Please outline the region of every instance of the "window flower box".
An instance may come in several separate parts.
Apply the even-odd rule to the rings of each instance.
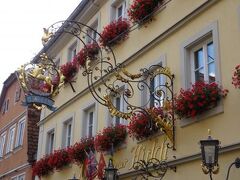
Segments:
[[[57,170],[60,170],[68,165],[72,162],[68,152],[68,150],[64,149],[60,149],[62,150],[56,150],[50,155],[49,156],[48,164],[52,167]]]
[[[65,82],[67,83],[68,82],[72,82],[74,77],[75,77],[79,70],[79,66],[77,61],[75,60],[68,62],[65,64],[64,64],[60,67],[60,71],[61,71],[65,78]]]
[[[158,127],[154,121],[154,119],[151,123],[150,117],[146,114],[143,112],[139,112],[137,113],[136,113],[131,117],[130,122],[128,126],[128,132],[130,136],[140,141],[149,137],[159,132],[160,128],[161,127]],[[164,113],[161,107],[158,108],[154,107],[152,110],[163,118],[164,117]]]
[[[153,13],[163,2],[163,0],[134,0],[128,11],[128,15],[130,19],[133,23],[137,23],[140,24],[150,19],[151,19]]]
[[[120,42],[124,40],[128,37],[130,24],[128,20],[120,18],[120,19],[117,20],[112,22],[108,25],[104,27],[103,32],[102,32],[99,40],[102,46],[106,47],[107,46],[111,46],[115,45]]]
[[[194,83],[191,88],[186,90],[181,89],[179,96],[178,94],[174,101],[175,106],[174,110],[177,115],[181,118],[192,118],[205,112],[217,106],[218,103],[221,99],[227,95],[228,91],[229,90],[223,89],[216,83],[215,82],[211,83],[207,83],[199,81],[199,82]]]
[[[82,138],[80,142],[76,143],[71,147],[68,150],[70,158],[77,164],[83,164],[85,159],[87,158],[86,152],[87,153],[89,153],[90,150],[94,150],[94,138]]]
[[[47,176],[49,173],[53,172],[54,168],[51,166],[50,165],[48,162],[49,160],[49,156],[46,156],[44,157],[39,160],[34,164],[32,169],[33,173],[34,176],[38,176],[39,178],[43,176]]]
[[[90,61],[97,59],[97,56],[99,52],[99,48],[100,48],[97,43],[90,43],[92,44],[87,44],[85,47],[80,50],[78,54],[74,57],[75,61],[77,61],[80,67],[85,67],[86,65],[86,63],[87,59],[92,60]]]
[[[240,89],[240,64],[236,66],[235,69],[234,73],[232,77],[232,83],[235,87],[236,88]]]
[[[94,142],[96,150],[102,152],[108,151],[111,150],[112,146],[115,148],[120,146],[125,140],[127,136],[127,133],[126,126],[122,125],[116,125],[118,126],[113,126],[105,128],[100,132],[96,135]]]

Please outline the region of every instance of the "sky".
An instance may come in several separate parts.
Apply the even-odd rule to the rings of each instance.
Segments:
[[[55,22],[67,19],[68,17],[81,1],[82,0],[23,0],[19,1],[8,0],[6,1],[1,1],[0,4],[0,90],[1,90],[3,83],[11,73],[15,71],[19,67],[23,64],[31,61],[36,54],[40,51],[42,47],[41,38],[43,34],[43,28],[48,27]]]

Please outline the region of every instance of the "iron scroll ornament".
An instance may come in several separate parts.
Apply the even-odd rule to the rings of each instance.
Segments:
[[[124,64],[118,64],[114,53],[111,46],[106,46],[104,47],[99,43],[102,38],[101,34],[88,25],[75,21],[66,20],[55,23],[48,28],[44,30],[44,36],[41,38],[44,45],[46,44],[57,35],[65,33],[75,37],[82,43],[87,52],[87,60],[86,60],[83,72],[83,76],[87,77],[87,85],[89,90],[96,101],[109,109],[110,115],[125,119],[130,119],[135,113],[142,112],[150,119],[149,124],[149,128],[151,128],[155,122],[167,136],[171,143],[173,149],[175,148],[174,139],[174,122],[175,120],[173,110],[173,82],[174,76],[167,67],[163,67],[159,64],[150,66],[149,68],[143,68],[139,70],[139,72],[132,74],[126,68]],[[86,39],[97,45],[98,50],[98,54],[94,56],[94,61],[88,52]],[[149,106],[162,107],[166,111],[165,116],[161,117],[154,113],[148,108]],[[121,97],[126,105],[125,110],[120,110],[113,101],[114,97]],[[136,103],[136,99],[139,99],[140,94],[144,94],[145,102]],[[89,32],[94,32],[98,37],[97,39],[93,38]],[[151,85],[156,81],[159,81],[158,86]],[[117,37],[114,40],[121,38],[121,34]],[[111,45],[111,42],[107,43]]]

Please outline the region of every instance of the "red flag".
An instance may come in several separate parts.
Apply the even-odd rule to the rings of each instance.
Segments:
[[[103,179],[104,177],[103,178],[104,174],[104,169],[106,166],[106,165],[103,154],[102,152],[100,155],[100,157],[98,165],[98,177],[99,179]]]

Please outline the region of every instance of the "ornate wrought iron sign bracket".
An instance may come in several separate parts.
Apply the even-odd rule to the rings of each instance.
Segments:
[[[175,150],[175,119],[173,111],[174,106],[173,99],[173,84],[174,76],[168,67],[162,67],[160,64],[152,65],[148,68],[139,69],[136,73],[130,73],[124,65],[117,63],[115,55],[111,47],[109,46],[104,46],[100,43],[102,38],[101,34],[96,31],[92,28],[80,22],[67,20],[55,23],[48,28],[44,30],[44,34],[42,41],[44,45],[56,35],[65,33],[71,35],[77,39],[82,43],[85,53],[85,61],[81,65],[84,70],[82,74],[86,77],[89,91],[97,102],[107,107],[111,115],[130,120],[132,116],[138,113],[143,113],[149,118],[148,128],[152,129],[153,125],[157,125],[163,133],[165,133],[168,139],[168,143],[167,147]],[[19,80],[24,90],[32,95],[36,94],[41,96],[52,97],[56,95],[64,82],[64,78],[60,72],[52,63],[47,63],[45,62],[51,59],[44,54],[39,64],[34,64],[30,69],[25,65],[21,67],[18,71]],[[151,160],[137,162],[135,167],[142,171],[145,177],[149,176],[154,177],[164,177],[167,170],[169,168],[166,162],[155,159],[149,159]],[[51,87],[44,94],[40,91],[33,88],[33,79]],[[113,99],[116,97],[121,97],[126,105],[124,110],[119,109]],[[85,38],[90,39],[97,51],[94,55],[86,42]],[[89,33],[91,31],[97,34],[98,38],[96,41]],[[144,97],[144,101],[140,103],[136,103],[136,101],[140,96]],[[57,76],[58,81],[55,86],[53,82]],[[34,104],[38,107],[45,103],[38,102],[40,103]],[[79,63],[80,57],[76,56],[75,60]]]

